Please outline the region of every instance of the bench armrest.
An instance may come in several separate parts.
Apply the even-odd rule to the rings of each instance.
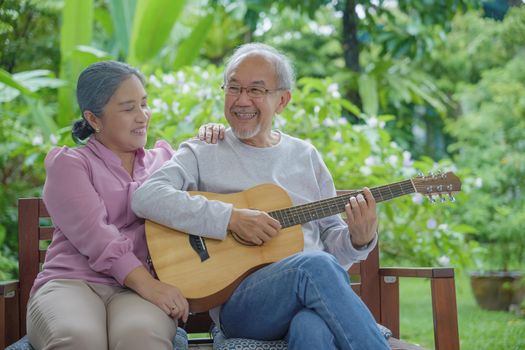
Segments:
[[[378,273],[382,276],[404,277],[433,278],[454,278],[454,268],[436,267],[419,267],[415,268],[411,267],[410,268],[400,267],[388,267],[386,268],[380,268]]]
[[[19,296],[19,281],[0,281],[0,349],[4,349],[8,345],[17,341],[20,337]]]
[[[454,268],[418,268],[388,267],[390,268],[379,268],[381,297],[381,307],[382,323],[386,326],[391,329],[395,337],[399,338],[399,277],[430,278],[434,329],[434,337],[436,350],[459,350],[459,337],[454,272]]]

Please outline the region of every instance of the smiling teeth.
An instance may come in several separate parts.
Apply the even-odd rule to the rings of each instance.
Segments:
[[[146,130],[141,128],[142,129],[138,129],[132,130],[132,133],[141,135],[145,134]]]
[[[241,113],[237,112],[236,114],[239,119],[250,119],[255,117],[256,115],[256,113]]]

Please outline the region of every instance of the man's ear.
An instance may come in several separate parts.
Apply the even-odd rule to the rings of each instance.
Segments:
[[[101,126],[101,122],[100,118],[98,118],[90,111],[87,110],[83,112],[83,115],[85,119],[93,129],[98,130],[100,130],[102,125]]]
[[[275,113],[279,114],[280,113],[281,113],[290,101],[291,99],[291,93],[289,90],[285,90],[281,95],[280,100]]]

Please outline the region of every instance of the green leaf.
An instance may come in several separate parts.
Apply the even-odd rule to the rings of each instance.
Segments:
[[[357,106],[349,101],[344,99],[340,99],[339,101],[341,104],[343,108],[350,112],[354,115],[358,117],[361,113],[361,112]]]
[[[62,14],[62,20],[60,50],[62,55],[71,53],[77,45],[87,45],[91,44],[92,36],[93,12],[93,0],[65,0],[65,2]]]
[[[109,60],[113,58],[110,54],[106,52],[90,46],[80,45],[76,47],[74,53],[73,51],[73,56],[78,57],[85,55],[93,57],[97,59],[98,61],[103,60]]]
[[[38,97],[37,94],[36,94],[24,85],[15,80],[8,72],[0,68],[0,82],[19,91],[21,93],[27,96],[34,97]]]
[[[361,98],[363,106],[363,110],[367,115],[372,116],[376,116],[378,113],[378,103],[377,82],[375,77],[365,74],[359,75],[358,85],[359,83],[359,94]]]
[[[57,126],[52,117],[53,109],[49,105],[45,105],[42,100],[36,100],[35,102],[27,101],[27,105],[31,111],[30,115],[32,116],[34,123],[47,139],[52,134],[57,134]]]
[[[94,63],[101,61],[114,59],[110,54],[106,52],[89,46],[79,45],[73,52],[71,57],[78,65],[82,67],[86,67]]]
[[[58,121],[59,125],[64,125],[69,124],[74,117],[75,103],[75,85],[80,73],[85,67],[72,57],[75,49],[78,45],[87,45],[91,44],[93,29],[93,16],[94,18],[93,0],[65,0],[62,16],[61,39],[61,57],[60,78],[67,81],[67,85],[59,89],[58,99],[59,103]]]
[[[138,0],[137,4],[136,13],[134,20],[128,57],[128,62],[134,65],[146,62],[157,55],[163,46],[170,34],[174,24],[185,6],[186,0]]]
[[[192,63],[197,57],[199,53],[199,50],[203,45],[210,29],[214,18],[213,14],[209,14],[206,16],[204,16],[194,28],[191,34],[178,46],[177,50],[177,54],[174,63],[174,69],[177,70],[184,66]]]
[[[133,22],[137,1],[135,0],[110,0],[109,5],[114,31],[114,36],[118,50],[124,57],[128,56],[130,40],[133,26]]]

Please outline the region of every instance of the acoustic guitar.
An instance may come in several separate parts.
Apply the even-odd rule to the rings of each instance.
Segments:
[[[349,198],[363,192],[359,190],[345,192],[339,196],[310,203],[294,206],[286,191],[274,184],[263,184],[238,193],[222,194],[203,192],[189,192],[190,195],[199,195],[211,200],[217,200],[233,204],[237,208],[246,208],[262,210],[279,221],[282,227],[280,233],[269,242],[259,246],[244,242],[232,232],[228,232],[224,240],[207,239],[198,236],[198,232],[184,233],[148,220],[146,222],[146,236],[152,262],[159,279],[164,282],[178,287],[190,303],[190,311],[195,312],[206,311],[225,302],[244,278],[257,269],[299,252],[303,250],[303,235],[301,224],[344,212],[345,205],[349,202]],[[452,194],[461,190],[460,180],[454,173],[449,173],[419,177],[370,189],[377,203],[416,192],[427,196],[433,201],[436,194],[444,200],[447,195],[453,200]]]

